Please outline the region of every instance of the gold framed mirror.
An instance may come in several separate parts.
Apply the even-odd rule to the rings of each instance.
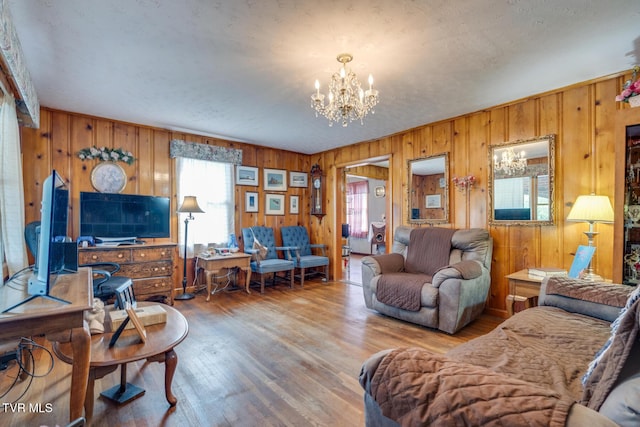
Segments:
[[[448,153],[435,155],[407,161],[408,179],[408,210],[408,223],[414,224],[433,223],[445,223],[449,221],[449,203],[448,199],[449,189],[449,164]]]
[[[490,225],[554,225],[554,183],[555,161],[555,134],[545,136],[493,145],[489,146],[489,173],[488,188],[489,202],[488,217]]]

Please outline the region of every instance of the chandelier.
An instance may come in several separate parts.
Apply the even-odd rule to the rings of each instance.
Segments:
[[[369,89],[364,92],[355,73],[345,67],[353,58],[352,54],[344,53],[338,55],[337,59],[342,65],[339,71],[333,74],[329,83],[328,97],[328,103],[324,104],[325,95],[320,92],[320,83],[316,79],[315,84],[316,92],[311,95],[311,107],[315,109],[316,117],[320,114],[329,119],[329,126],[332,126],[334,122],[341,123],[343,127],[347,127],[348,123],[358,119],[363,125],[363,118],[370,112],[374,114],[374,108],[378,101],[378,91],[373,89],[373,78],[370,74],[368,79]]]
[[[515,153],[513,148],[509,147],[503,151],[500,160],[497,155],[494,155],[494,171],[501,171],[507,175],[511,175],[523,172],[527,165],[527,160],[525,157],[525,152]]]

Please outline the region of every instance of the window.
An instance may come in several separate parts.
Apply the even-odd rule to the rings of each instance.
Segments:
[[[234,233],[235,222],[234,215],[233,164],[180,157],[176,157],[178,205],[181,204],[185,196],[196,196],[198,204],[204,212],[194,214],[195,220],[189,222],[188,231],[188,256],[192,256],[193,245],[197,244],[202,245],[215,244],[228,245],[230,233]],[[179,214],[179,241],[182,245],[184,241],[184,220],[188,214]],[[185,252],[182,247],[180,253]]]
[[[549,220],[550,213],[549,175],[540,175],[536,176],[528,176],[496,179],[495,182],[494,204],[496,219],[503,220]]]
[[[350,235],[355,238],[367,238],[369,225],[368,220],[368,181],[356,181],[347,184],[347,222],[350,228]]]

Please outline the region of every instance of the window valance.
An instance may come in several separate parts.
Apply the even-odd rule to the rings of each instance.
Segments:
[[[180,157],[228,163],[238,165],[242,165],[242,150],[231,148],[215,146],[201,143],[189,142],[183,140],[173,139],[170,144],[170,158]]]

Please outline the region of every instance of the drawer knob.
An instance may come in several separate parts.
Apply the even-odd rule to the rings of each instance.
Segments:
[[[161,254],[163,256],[167,255],[166,254],[166,252],[162,251]]]
[[[140,255],[141,257],[145,257],[147,255],[145,253],[141,253]]]
[[[95,260],[99,259],[98,258],[98,256],[96,255],[92,255],[92,259]]]
[[[158,268],[156,267],[155,266],[154,271],[158,271]]]
[[[123,254],[121,253],[119,253],[118,256],[118,258],[123,258]]]

